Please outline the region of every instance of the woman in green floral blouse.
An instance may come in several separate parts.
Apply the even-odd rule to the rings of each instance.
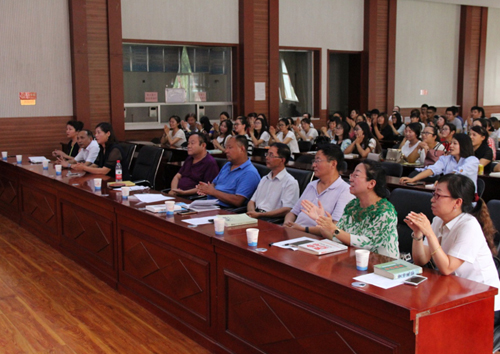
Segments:
[[[315,220],[320,228],[323,237],[337,241],[356,247],[366,249],[372,252],[395,258],[399,257],[397,226],[397,214],[395,208],[386,198],[386,190],[385,173],[378,163],[370,160],[366,160],[356,166],[355,170],[350,176],[350,192],[357,197],[347,204],[341,218],[337,224],[333,222],[330,215],[324,211],[321,205],[317,206],[305,199],[302,204],[305,213]]]

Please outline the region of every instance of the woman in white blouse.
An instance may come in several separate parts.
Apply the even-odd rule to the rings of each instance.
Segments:
[[[494,244],[495,229],[489,215],[486,203],[475,194],[474,183],[466,176],[455,174],[448,174],[439,179],[431,201],[433,213],[435,217],[431,223],[423,213],[410,212],[405,221],[413,231],[412,254],[415,264],[424,265],[432,261],[442,275],[454,275],[488,285],[493,287],[500,288],[500,282],[493,258],[498,253]],[[500,296],[498,293],[495,297],[495,325],[500,324]],[[474,207],[473,201],[477,201]]]
[[[270,135],[267,130],[267,124],[263,118],[257,118],[253,125],[253,129],[249,129],[250,136],[255,147],[262,148],[269,146]]]
[[[437,126],[426,126],[422,134],[422,142],[418,146],[420,154],[420,162],[425,164],[426,166],[434,163],[440,156],[444,155],[445,151],[445,147],[440,141],[438,134],[439,130]]]
[[[401,151],[404,157],[405,161],[412,163],[416,162],[417,159],[419,159],[420,155],[418,148],[420,142],[419,137],[421,133],[421,125],[418,123],[410,123],[405,129],[405,137],[401,143],[400,146]]]
[[[164,147],[173,147],[177,148],[181,147],[184,142],[186,142],[186,137],[184,131],[180,127],[181,122],[180,117],[176,116],[172,116],[169,120],[170,129],[167,124],[164,127],[164,133],[161,139],[161,145]]]
[[[232,136],[233,125],[231,121],[231,120],[228,119],[221,122],[219,128],[219,134],[217,138],[212,140],[212,142],[215,148],[220,150],[223,152],[225,152],[226,143],[228,139],[228,138]]]
[[[274,142],[278,142],[283,143],[288,145],[292,154],[295,153],[300,153],[297,140],[294,132],[289,129],[290,125],[289,120],[283,118],[279,120],[278,127],[279,132],[276,133],[276,129],[272,126],[269,128],[269,132]]]

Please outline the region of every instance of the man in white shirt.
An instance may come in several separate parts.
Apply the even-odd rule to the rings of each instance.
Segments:
[[[77,155],[73,158],[59,150],[54,151],[54,154],[58,157],[57,162],[61,164],[62,166],[67,168],[71,168],[71,165],[81,162],[88,166],[92,165],[95,161],[98,155],[100,148],[91,131],[89,130],[81,130],[77,136],[77,143],[81,148]]]
[[[286,144],[280,143],[273,143],[270,147],[266,155],[266,166],[271,170],[268,175],[263,177],[247,206],[247,213],[250,217],[257,218],[265,217],[272,218],[284,217],[290,211],[297,201],[299,197],[299,188],[297,180],[286,171],[285,166],[289,160],[291,155],[290,149]]]

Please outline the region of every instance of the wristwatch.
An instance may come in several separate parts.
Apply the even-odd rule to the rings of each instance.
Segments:
[[[337,228],[333,233],[333,237],[331,238],[336,237],[340,234],[340,229]]]

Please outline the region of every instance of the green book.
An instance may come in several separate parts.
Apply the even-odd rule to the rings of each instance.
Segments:
[[[247,214],[243,213],[242,214],[226,215],[218,215],[217,218],[223,218],[225,221],[225,226],[229,227],[236,226],[253,224],[257,224],[258,223],[258,219],[249,217]]]
[[[422,267],[418,266],[402,260],[396,260],[384,263],[376,265],[374,265],[374,273],[392,279],[402,279],[410,277],[422,273]]]

